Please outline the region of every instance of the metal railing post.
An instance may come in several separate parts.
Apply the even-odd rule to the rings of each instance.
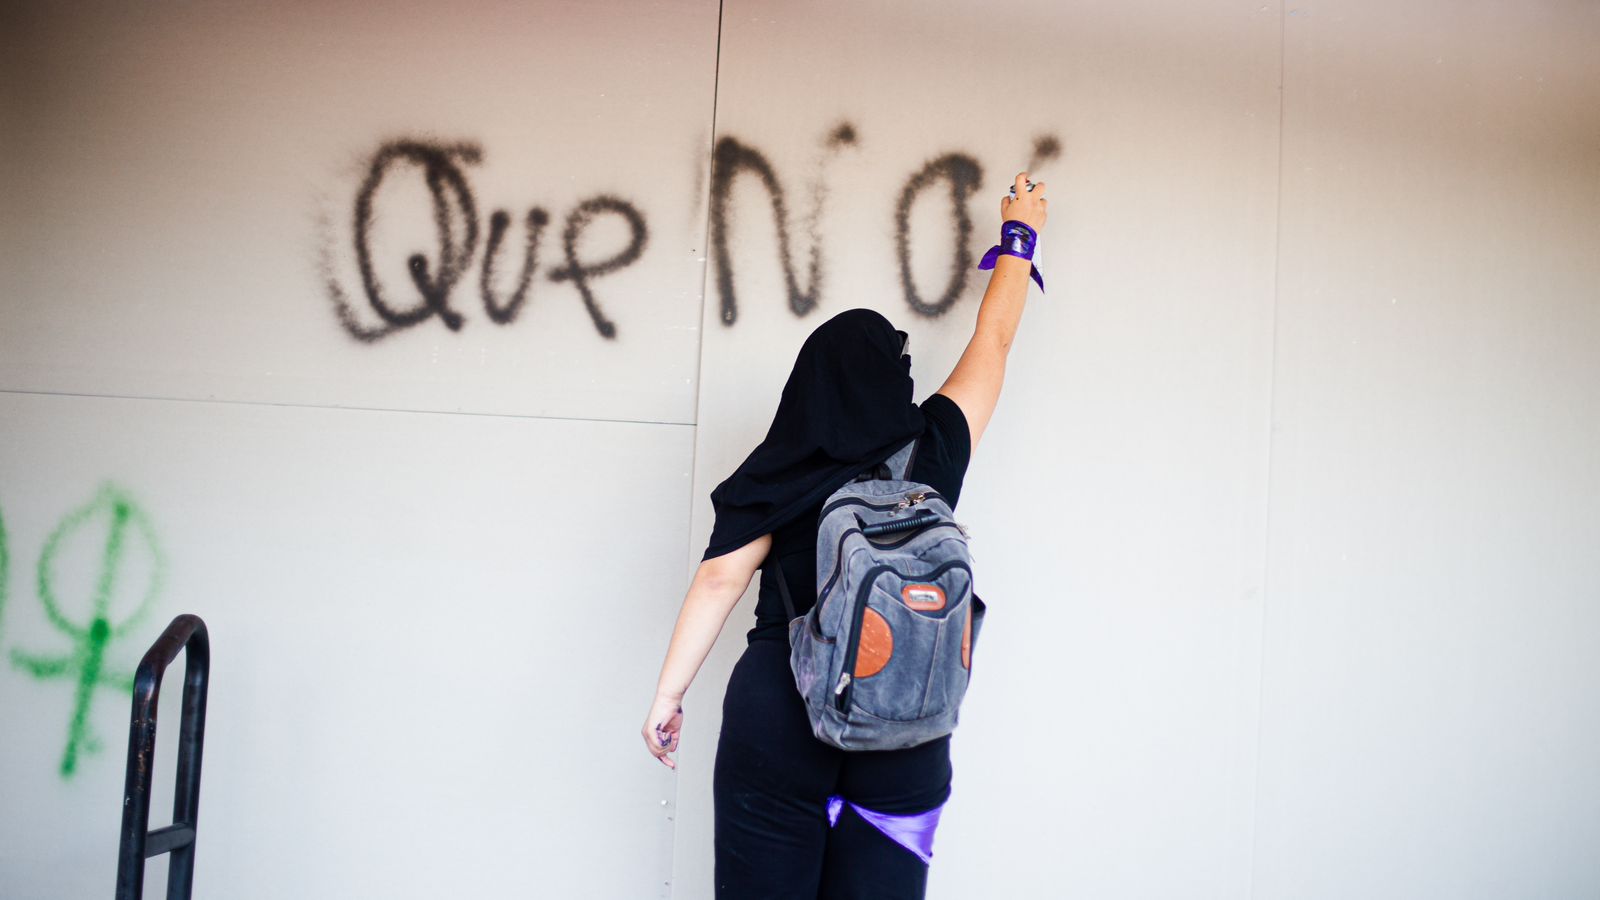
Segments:
[[[198,616],[185,614],[177,616],[144,656],[137,669],[133,692],[116,893],[117,900],[141,900],[146,859],[170,851],[167,900],[187,900],[191,897],[209,666],[209,640],[206,626]],[[172,825],[148,831],[149,807],[157,723],[157,707],[162,676],[181,650],[186,656]]]

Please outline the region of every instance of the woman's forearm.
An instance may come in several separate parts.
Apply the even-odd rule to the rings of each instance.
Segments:
[[[975,327],[975,338],[995,341],[1002,351],[1008,351],[1018,330],[1030,283],[1031,262],[1011,255],[1001,255],[997,260],[987,288],[981,302]]]
[[[1008,352],[1017,332],[1028,292],[1033,261],[1004,252],[998,255],[990,281],[980,305],[974,335],[974,343],[990,342],[1004,354]],[[1044,228],[1048,217],[1045,182],[1032,183],[1028,172],[1018,172],[1012,184],[1011,196],[1000,200],[1000,217],[1003,223],[1012,221],[1019,222],[1038,235]]]
[[[696,576],[690,586],[677,619],[658,681],[657,695],[680,701],[709,653],[730,614],[748,585],[719,580],[702,570]]]

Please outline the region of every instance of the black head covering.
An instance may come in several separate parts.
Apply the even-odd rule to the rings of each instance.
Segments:
[[[860,307],[842,312],[817,326],[801,347],[766,436],[735,471],[711,492],[716,521],[703,560],[728,553],[793,520],[863,471],[883,461],[925,428],[922,410],[912,402],[913,384],[909,356],[900,354],[907,336],[879,312]]]

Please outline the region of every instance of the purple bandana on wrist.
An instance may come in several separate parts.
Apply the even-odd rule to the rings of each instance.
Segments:
[[[848,803],[864,819],[890,838],[916,855],[925,863],[931,863],[933,837],[944,804],[922,813],[907,815],[891,815],[864,808],[837,795],[828,797],[827,808],[830,826],[835,826],[844,803]]]
[[[999,255],[1010,255],[1030,261],[1034,260],[1038,238],[1036,230],[1019,220],[1006,220],[1001,227],[1001,242],[987,251],[977,265],[980,270],[994,269]],[[1043,291],[1044,287],[1042,276],[1037,265],[1031,265],[1030,275]]]

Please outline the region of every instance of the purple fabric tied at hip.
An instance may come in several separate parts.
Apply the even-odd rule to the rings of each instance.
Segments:
[[[906,815],[891,815],[864,808],[852,802],[850,806],[864,819],[884,834],[919,857],[925,863],[931,863],[933,837],[944,804],[922,813]],[[830,827],[835,826],[844,803],[849,802],[839,795],[833,795],[828,798],[827,809]]]
[[[977,265],[980,270],[994,269],[999,255],[1010,255],[1033,262],[1036,254],[1038,236],[1036,231],[1025,223],[1015,220],[1006,220],[1001,227],[1001,242],[987,251]],[[1036,263],[1031,266],[1030,275],[1043,291],[1044,285],[1041,273]]]

